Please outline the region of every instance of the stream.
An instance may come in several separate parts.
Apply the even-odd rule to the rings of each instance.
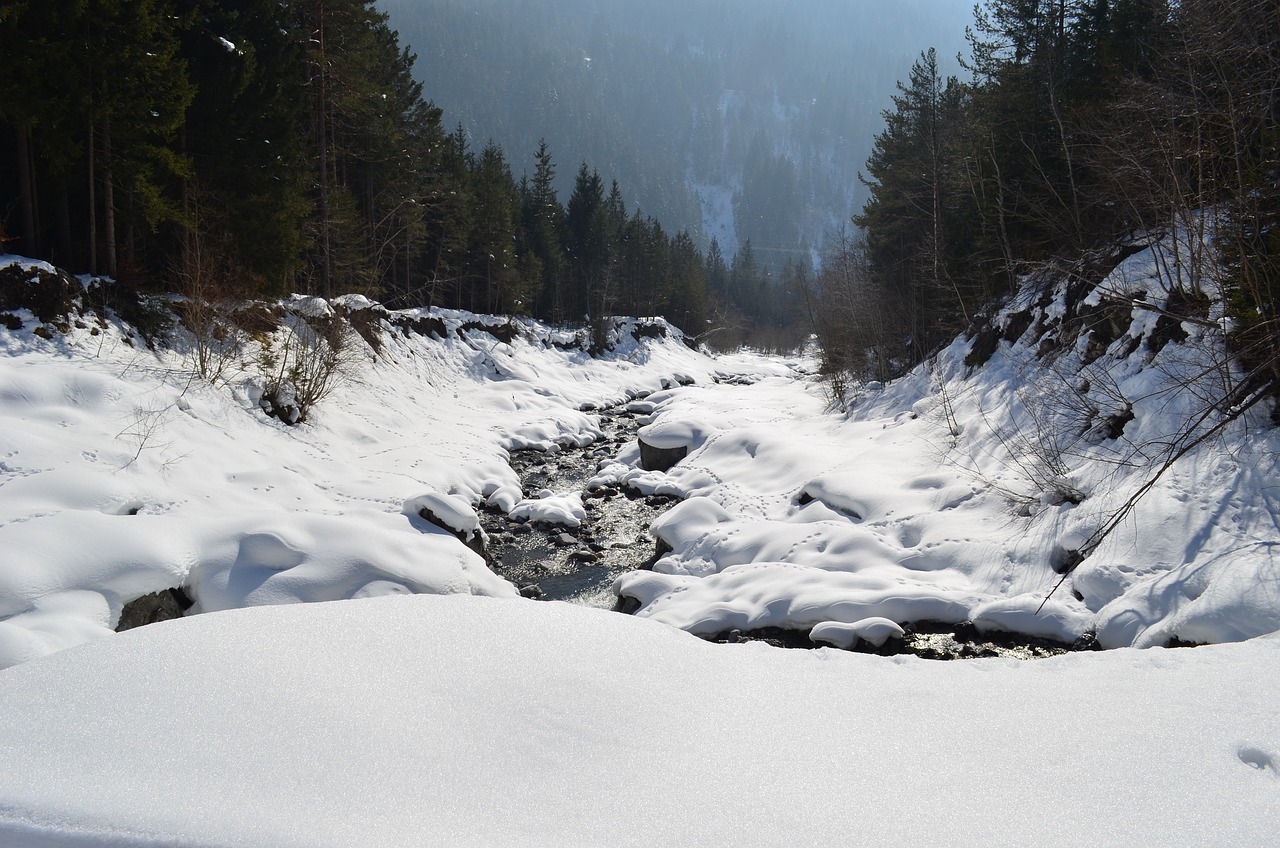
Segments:
[[[496,508],[479,513],[487,538],[490,568],[516,585],[527,598],[565,601],[631,613],[635,601],[619,603],[611,588],[616,577],[625,572],[653,567],[660,554],[648,527],[678,499],[667,496],[645,496],[633,490],[609,487],[586,490],[602,460],[612,460],[636,438],[639,427],[649,419],[620,407],[600,412],[600,426],[605,436],[588,447],[549,452],[527,451],[511,453],[510,464],[520,477],[525,498],[535,498],[546,489],[558,494],[581,491],[587,518],[577,529],[535,521],[515,521]],[[876,648],[861,641],[850,650],[886,656],[907,654],[938,660],[995,657],[1031,659],[1098,647],[1087,637],[1072,645],[1015,634],[979,632],[971,623],[918,622],[904,625],[905,635]],[[138,598],[125,605],[117,630],[123,630],[184,615],[191,602],[183,586]],[[816,648],[829,646],[810,640],[806,631],[766,628],[746,631],[735,630],[709,637],[709,641],[724,643],[759,641],[783,648]]]
[[[512,453],[510,464],[520,477],[525,497],[533,497],[546,488],[558,494],[581,490],[588,519],[577,529],[536,522],[515,522],[496,510],[481,512],[481,522],[487,534],[495,571],[519,587],[525,596],[612,608],[616,600],[611,590],[614,578],[625,572],[650,566],[655,558],[655,541],[648,533],[649,524],[677,500],[666,496],[644,496],[632,490],[608,487],[587,492],[587,482],[596,474],[599,462],[613,457],[635,439],[637,431],[647,418],[618,408],[600,412],[600,425],[606,436],[588,447],[557,452],[523,451]]]

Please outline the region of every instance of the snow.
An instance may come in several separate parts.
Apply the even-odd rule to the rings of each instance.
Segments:
[[[561,525],[572,528],[579,527],[587,518],[581,492],[555,494],[546,491],[540,498],[522,500],[509,511],[509,517],[514,520],[530,521]]]
[[[35,316],[20,310],[21,330],[0,329],[0,662],[4,667],[111,634],[126,603],[145,594],[183,585],[203,613],[251,605],[337,600],[395,591],[516,596],[516,587],[491,573],[480,556],[418,514],[424,506],[464,540],[479,531],[475,509],[486,506],[575,527],[586,516],[578,493],[525,502],[507,451],[525,447],[550,452],[600,439],[599,418],[579,408],[616,405],[688,379],[709,380],[713,362],[686,347],[676,336],[636,341],[632,322],[620,322],[614,354],[598,359],[553,345],[565,337],[532,322],[520,322],[510,345],[475,327],[505,327],[508,322],[454,311],[373,313],[383,332],[377,352],[352,333],[348,363],[335,389],[312,410],[307,423],[291,427],[267,417],[259,406],[263,382],[253,366],[263,353],[254,341],[216,386],[194,375],[190,336],[179,329],[170,343],[148,348],[130,327],[88,316],[42,339]],[[288,324],[373,307],[365,297],[323,299],[295,295],[281,304]],[[443,332],[405,332],[387,322],[436,321]],[[47,264],[8,256],[0,262],[35,273],[54,273]],[[282,346],[286,330],[271,337]]]
[[[598,478],[688,498],[653,525],[654,534],[673,549],[647,574],[622,575],[614,590],[641,603],[639,614],[705,635],[747,627],[810,628],[830,609],[842,611],[830,618],[850,625],[866,615],[900,622],[972,620],[982,630],[1003,630],[1070,642],[1091,631],[1107,647],[1236,641],[1280,630],[1280,583],[1271,551],[1280,507],[1272,495],[1280,438],[1258,413],[1178,459],[1094,551],[1095,536],[1177,448],[1199,433],[1187,428],[1222,384],[1221,340],[1202,324],[1183,322],[1184,341],[1155,342],[1159,314],[1141,306],[1125,307],[1128,328],[1100,354],[1088,354],[1084,340],[1052,362],[1036,355],[1042,335],[1058,331],[1071,316],[1064,282],[1029,285],[994,321],[1002,328],[1016,310],[1031,310],[1035,329],[1014,343],[1004,341],[980,369],[964,363],[972,344],[964,338],[900,381],[855,391],[848,415],[835,414],[821,386],[805,380],[801,363],[791,363],[791,377],[761,367],[753,385],[701,384],[663,398],[640,436],[658,447],[687,447],[690,454],[667,472],[637,472],[623,463],[604,466]],[[1194,254],[1184,230],[1126,259],[1082,301],[1095,306],[1123,292],[1159,306],[1169,294],[1170,251]],[[1109,434],[1106,416],[1132,415],[1119,439]],[[1081,562],[1050,602],[1043,602],[1063,570]],[[1202,278],[1211,316],[1220,295]],[[742,355],[735,364],[739,375],[753,371]]]
[[[12,254],[0,254],[0,268],[11,266],[16,266],[25,270],[40,270],[50,274],[57,273],[57,269],[49,263],[42,260],[35,260],[23,256]]]
[[[424,510],[445,528],[460,536],[464,542],[483,534],[478,516],[469,503],[456,495],[434,492],[429,492],[406,501],[402,511],[405,515],[420,515]]]
[[[838,622],[822,622],[814,626],[810,633],[810,638],[817,642],[826,642],[842,648],[848,648],[861,641],[877,647],[884,645],[890,638],[902,638],[905,634],[904,629],[894,621],[880,617],[872,616],[852,623]]]
[[[0,672],[0,842],[8,846],[368,846],[806,845],[969,844],[1013,846],[1271,844],[1280,807],[1275,690],[1258,672],[1280,663],[1280,642],[1273,638],[1205,649],[1069,655],[1035,662],[984,660],[959,663],[707,643],[653,622],[569,605],[462,596],[396,596],[338,603],[251,608],[157,624]]]
[[[898,382],[853,387],[840,410],[806,356],[767,357],[744,351],[714,359],[620,321],[607,356],[588,357],[573,331],[452,311],[380,312],[364,298],[291,298],[280,305],[295,323],[370,309],[379,347],[354,337],[343,380],[295,427],[264,415],[255,347],[216,385],[193,376],[189,335],[150,349],[131,327],[86,316],[43,338],[27,311],[20,330],[0,329],[0,823],[2,846],[552,845],[1270,844],[1280,809],[1280,718],[1273,678],[1280,648],[1280,568],[1275,561],[1279,437],[1259,410],[1180,456],[1095,549],[1098,532],[1187,438],[1186,423],[1222,378],[1214,291],[1203,323],[1183,322],[1184,340],[1163,340],[1157,313],[1116,296],[1165,303],[1171,237],[1186,254],[1192,238],[1180,232],[1127,259],[1084,299],[1125,327],[1103,350],[1070,335],[1074,296],[1061,280],[1034,281],[993,320],[1004,331],[1025,310],[1030,329],[975,366],[964,338]],[[573,527],[585,517],[581,493],[546,490],[527,497],[508,461],[511,449],[559,452],[602,438],[597,409],[629,404],[649,420],[640,437],[689,454],[665,473],[640,469],[638,444],[602,458],[592,482],[684,498],[649,528],[667,549],[650,570],[620,575],[614,590],[640,604],[635,616],[523,599],[460,540],[479,536],[478,508]],[[834,646],[884,645],[921,620],[1070,641],[1091,633],[1109,650],[1037,660],[941,663],[836,650],[781,651],[759,643],[717,645],[695,637],[780,626]],[[124,603],[178,585],[197,601],[188,617],[114,634]],[[1042,338],[1059,332],[1068,343],[1052,361],[1036,356]],[[31,274],[54,273],[46,264],[3,257]],[[1229,645],[1163,650],[1186,641]]]
[[[900,381],[854,388],[840,413],[808,356],[768,357],[744,351],[714,359],[690,350],[654,319],[620,321],[611,329],[612,354],[596,359],[583,352],[581,333],[449,310],[386,313],[358,295],[329,302],[296,295],[281,304],[294,323],[368,309],[381,333],[377,351],[361,342],[339,388],[296,428],[265,418],[257,406],[261,379],[243,371],[217,387],[193,378],[181,344],[147,351],[125,326],[81,327],[46,341],[25,328],[0,336],[0,543],[13,552],[0,578],[0,621],[10,634],[0,664],[11,664],[109,631],[127,600],[169,586],[186,585],[201,612],[262,604],[337,600],[384,590],[510,596],[516,591],[446,531],[470,540],[479,532],[477,508],[497,508],[514,520],[579,527],[587,517],[580,491],[525,494],[506,460],[510,450],[559,451],[591,445],[603,436],[596,410],[620,405],[643,417],[640,440],[688,454],[666,472],[642,470],[637,443],[602,461],[589,487],[617,486],[684,499],[650,527],[668,550],[649,571],[621,575],[613,590],[639,603],[638,615],[702,635],[764,627],[841,629],[869,618],[960,623],[1070,642],[1091,633],[1106,647],[1238,641],[1280,630],[1280,583],[1271,550],[1279,513],[1272,488],[1280,440],[1257,413],[1177,460],[1099,544],[1099,533],[1179,444],[1198,434],[1185,431],[1223,376],[1214,321],[1182,323],[1183,340],[1165,333],[1154,309],[1190,281],[1167,279],[1172,256],[1204,255],[1205,228],[1187,227],[1126,258],[1091,291],[1071,293],[1064,278],[1033,278],[993,321],[996,330],[1030,325],[977,367],[969,361],[974,343],[963,337]],[[1072,326],[1077,304],[1106,313],[1121,330],[1102,350]],[[1199,278],[1210,318],[1221,313],[1207,275]],[[1056,333],[1061,352],[1048,359],[1037,352]],[[424,506],[447,530],[418,517]],[[11,260],[36,273],[41,263]]]
[[[703,233],[708,234],[708,238],[715,238],[727,263],[737,252],[739,247],[733,203],[736,190],[740,191],[741,185],[723,185],[712,183],[698,183],[690,179],[690,187],[699,200]]]

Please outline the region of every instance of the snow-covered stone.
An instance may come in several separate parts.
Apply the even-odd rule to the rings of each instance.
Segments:
[[[814,626],[809,635],[814,642],[825,642],[843,648],[849,648],[861,641],[876,647],[883,646],[890,638],[902,638],[906,632],[899,624],[889,619],[878,617],[869,617],[852,623],[838,622],[822,622]]]

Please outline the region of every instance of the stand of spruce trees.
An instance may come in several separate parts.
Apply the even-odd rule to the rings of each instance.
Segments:
[[[544,142],[537,151],[535,172],[516,179],[500,147],[473,145],[460,128],[451,134],[411,73],[414,60],[371,1],[361,0],[19,0],[0,10],[0,250],[49,260],[72,271],[110,276],[143,289],[178,290],[198,279],[200,297],[363,293],[395,307],[444,306],[579,322],[609,314],[663,315],[693,334],[777,312],[760,294],[765,276],[742,260],[733,284],[718,248],[704,256],[688,232],[667,233],[655,219],[625,208],[616,182],[609,191],[598,173],[583,163],[567,206],[554,191],[555,164]]]
[[[889,109],[863,176],[872,197],[855,221],[858,227],[826,264],[811,298],[830,370],[883,379],[904,371],[969,326],[1022,277],[1044,267],[1079,268],[1101,280],[1129,243],[1180,230],[1203,237],[1219,254],[1222,267],[1214,282],[1230,305],[1230,343],[1245,372],[1245,389],[1267,382],[1280,389],[1280,226],[1280,4],[1270,0],[988,0],[976,8],[967,81],[941,77],[934,51],[923,53]],[[1191,320],[1203,320],[1199,257],[1185,255],[1166,283],[1181,292]]]

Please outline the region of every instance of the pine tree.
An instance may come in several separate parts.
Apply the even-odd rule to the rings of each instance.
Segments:
[[[21,223],[6,234],[0,223],[0,234],[13,242],[9,247],[34,257],[50,257],[64,265],[84,267],[75,260],[71,240],[68,196],[72,179],[79,183],[78,172],[85,155],[83,117],[87,107],[87,69],[82,38],[84,27],[82,10],[60,3],[16,3],[0,8],[0,54],[6,57],[5,71],[0,77],[0,142],[12,138],[12,146],[3,148],[11,157],[11,172],[16,175],[14,203],[4,205],[18,213]],[[64,212],[56,238],[58,244],[50,249],[51,214],[43,201],[51,201]]]
[[[517,303],[523,304],[526,293],[520,279],[515,250],[515,227],[518,210],[518,200],[509,167],[501,149],[491,140],[476,159],[472,172],[473,223],[469,253],[472,261],[469,306],[472,310],[492,313],[512,310]]]
[[[709,244],[705,259],[705,274],[710,291],[713,296],[723,299],[728,297],[729,271],[718,241],[714,236]]]
[[[930,49],[913,66],[907,84],[900,84],[893,110],[885,113],[885,129],[877,136],[864,180],[872,195],[854,222],[866,231],[866,247],[877,281],[894,304],[912,319],[910,334],[917,357],[967,323],[977,297],[965,298],[951,255],[951,233],[957,217],[949,209],[957,188],[952,137],[961,119],[962,91],[954,79],[944,81],[938,71],[936,51]]]
[[[194,95],[185,60],[181,58],[176,15],[166,0],[103,0],[88,7],[90,80],[91,172],[101,181],[106,271],[113,276],[120,270],[119,249],[123,244],[134,262],[143,250],[140,241],[162,223],[180,221],[180,209],[174,198],[173,184],[190,173],[188,161],[172,145]]]
[[[287,28],[290,23],[286,8],[268,0],[237,0],[233,2],[186,0],[181,12],[192,24],[183,35],[183,53],[187,58],[196,93],[180,133],[180,148],[192,161],[192,173],[183,190],[183,210],[187,226],[225,232],[233,255],[225,258],[253,281],[262,292],[286,293],[302,260],[304,224],[313,207],[306,193],[309,179],[304,103],[296,94],[302,83],[300,53]],[[201,219],[193,219],[191,195],[200,197]]]
[[[682,230],[671,240],[669,250],[669,277],[661,304],[661,313],[678,326],[690,337],[695,337],[704,332],[708,313],[707,277],[705,271],[705,263],[688,231]]]

